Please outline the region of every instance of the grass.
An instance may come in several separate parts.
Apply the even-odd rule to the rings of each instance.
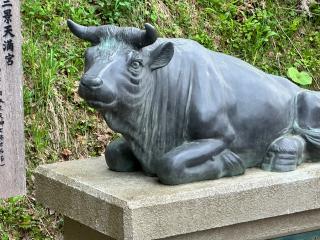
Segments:
[[[142,27],[144,22],[149,22],[156,26],[162,36],[191,38],[211,49],[239,57],[270,73],[286,76],[288,68],[293,67],[307,72],[313,77],[313,84],[308,88],[320,90],[320,5],[315,3],[310,7],[313,17],[309,17],[297,8],[296,1],[286,0],[267,1],[249,0],[245,1],[235,0],[149,0],[145,1],[125,0],[75,0],[63,1],[41,0],[22,0],[22,16],[24,43],[23,47],[25,124],[28,195],[24,197],[18,197],[0,202],[0,239],[53,239],[60,235],[63,222],[60,216],[48,209],[44,209],[34,201],[33,171],[40,164],[101,155],[106,144],[115,136],[103,122],[98,114],[77,96],[77,86],[83,67],[83,51],[88,44],[73,37],[66,27],[66,19],[71,18],[75,21],[85,25],[92,25],[112,23],[123,26],[131,26]]]

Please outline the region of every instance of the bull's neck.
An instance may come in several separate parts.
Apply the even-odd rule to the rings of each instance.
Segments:
[[[181,144],[186,133],[186,104],[187,102],[186,97],[182,90],[174,80],[163,76],[166,71],[162,71],[162,75],[156,74],[152,80],[153,86],[148,93],[145,100],[136,113],[137,115],[135,121],[136,126],[138,127],[132,136],[134,139],[134,145],[142,150],[145,158],[151,158],[158,157],[172,148],[180,144]]]
[[[141,162],[146,165],[147,170],[153,171],[149,160],[160,157],[166,152],[182,143],[187,138],[186,134],[187,120],[187,104],[189,96],[189,92],[184,90],[190,88],[187,86],[182,86],[185,82],[178,78],[169,78],[168,70],[160,71],[155,73],[149,81],[150,85],[143,96],[143,101],[139,101],[141,104],[135,104],[133,108],[126,116],[118,116],[112,120],[119,121],[115,124],[118,128],[113,130],[120,132],[126,139],[129,143],[134,153]]]

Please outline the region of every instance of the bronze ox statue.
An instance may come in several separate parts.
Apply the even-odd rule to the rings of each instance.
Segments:
[[[129,27],[118,27],[111,25],[92,27],[85,27],[68,20],[68,27],[77,37],[91,42],[92,46],[87,49],[85,55],[85,72],[80,80],[79,95],[102,114],[109,127],[123,136],[109,144],[106,149],[106,161],[110,169],[116,171],[135,171],[141,169],[148,175],[157,176],[162,183],[172,185],[244,174],[246,167],[260,167],[265,170],[282,172],[295,170],[298,165],[307,160],[316,161],[320,143],[320,95],[316,92],[302,89],[283,77],[268,74],[237,58],[221,53],[210,51],[195,41],[184,39],[176,39],[158,38],[155,28],[145,23],[145,30]]]

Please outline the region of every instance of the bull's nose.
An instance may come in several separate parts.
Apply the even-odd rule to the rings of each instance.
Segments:
[[[81,84],[86,86],[89,87],[98,87],[102,85],[103,83],[102,79],[97,77],[95,78],[89,78],[85,76],[83,78],[82,76],[81,83]]]

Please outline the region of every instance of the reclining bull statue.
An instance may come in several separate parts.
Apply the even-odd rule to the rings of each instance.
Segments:
[[[316,92],[302,89],[283,77],[268,74],[237,58],[209,50],[193,40],[158,38],[154,27],[145,23],[145,30],[129,27],[119,27],[111,25],[85,27],[68,20],[68,26],[74,35],[93,44],[85,52],[85,72],[80,81],[79,95],[102,114],[109,127],[123,136],[109,144],[106,149],[106,161],[109,168],[115,171],[135,171],[141,169],[148,175],[158,177],[162,183],[172,185],[244,174],[246,167],[260,167],[265,170],[283,172],[295,170],[298,165],[307,160],[315,161],[320,148],[320,95]]]

